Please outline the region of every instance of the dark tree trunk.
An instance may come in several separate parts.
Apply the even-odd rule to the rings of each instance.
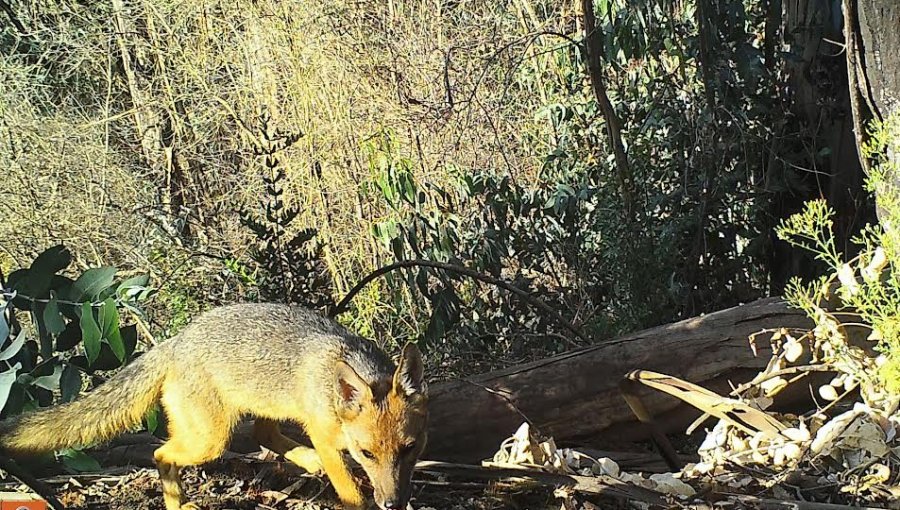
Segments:
[[[772,26],[767,26],[767,37],[778,35],[788,41],[791,58],[785,59],[785,70],[788,77],[786,91],[780,99],[790,106],[789,128],[775,134],[772,144],[772,155],[767,170],[767,181],[793,183],[785,189],[774,192],[770,213],[773,225],[799,211],[807,200],[825,198],[836,213],[834,228],[836,245],[848,258],[854,256],[859,249],[850,241],[864,225],[875,220],[872,202],[864,188],[864,167],[858,153],[859,127],[855,122],[856,97],[849,92],[854,82],[853,72],[848,73],[848,60],[852,60],[853,52],[841,51],[840,42],[845,38],[844,19],[839,4],[814,0],[800,0],[783,3],[782,19],[770,12],[770,17],[783,23],[781,34]],[[773,234],[770,261],[771,278],[770,293],[780,295],[791,276],[799,276],[808,279],[817,274],[815,262],[806,254],[775,239]],[[895,20],[895,26],[885,33],[895,38],[898,27]]]
[[[633,186],[633,178],[622,138],[622,126],[614,107],[608,96],[601,58],[603,51],[601,35],[596,25],[593,0],[582,0],[585,39],[584,48],[586,55],[586,64],[592,88],[605,121],[610,143],[614,156],[617,170],[616,174],[625,207],[625,218],[629,221],[633,219],[634,209]]]

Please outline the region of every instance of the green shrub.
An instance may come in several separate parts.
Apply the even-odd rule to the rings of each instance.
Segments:
[[[124,323],[130,314],[142,315],[137,305],[151,294],[147,276],[118,277],[116,268],[107,266],[88,269],[73,279],[62,274],[71,265],[72,257],[68,249],[60,245],[49,248],[36,257],[29,267],[13,271],[5,282],[0,281],[3,301],[0,309],[0,419],[59,402],[70,402],[82,392],[88,379],[125,365],[137,355],[138,335],[136,325]],[[78,452],[68,450],[60,453],[65,463],[74,469],[95,465]]]
[[[833,212],[823,200],[807,202],[805,210],[783,222],[777,230],[779,237],[796,246],[812,252],[828,269],[827,274],[812,282],[805,283],[797,279],[791,280],[785,295],[790,303],[804,310],[816,322],[815,337],[828,361],[861,382],[867,400],[883,397],[882,389],[894,395],[900,392],[900,262],[900,200],[894,179],[900,169],[895,158],[900,145],[900,115],[895,115],[884,122],[874,122],[863,154],[874,162],[867,182],[870,190],[876,193],[880,224],[866,226],[853,241],[862,248],[857,256],[849,261],[835,246],[833,229]],[[869,332],[868,338],[880,355],[872,360],[848,338],[847,327],[865,327]]]

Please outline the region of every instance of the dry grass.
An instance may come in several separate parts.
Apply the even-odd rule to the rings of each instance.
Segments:
[[[547,82],[562,79],[556,62],[565,56],[558,38],[529,36],[539,30],[565,31],[566,17],[524,0],[503,5],[492,2],[393,1],[371,4],[344,2],[163,1],[133,0],[119,13],[107,6],[54,8],[49,2],[33,1],[18,14],[33,34],[18,42],[46,52],[35,64],[22,56],[5,57],[0,66],[0,82],[15,84],[0,91],[0,115],[4,120],[0,161],[10,187],[3,202],[7,218],[2,227],[4,268],[27,263],[32,253],[58,240],[73,247],[83,265],[116,264],[152,271],[160,278],[196,279],[199,285],[220,285],[221,264],[191,254],[198,251],[241,258],[248,243],[234,212],[260,200],[260,167],[251,153],[257,141],[256,120],[263,109],[271,113],[275,128],[306,135],[280,156],[289,173],[289,194],[302,210],[297,227],[316,226],[327,244],[325,254],[338,296],[388,256],[371,236],[371,225],[392,215],[369,185],[389,157],[410,162],[418,182],[450,183],[449,169],[506,168],[514,178],[535,179],[540,170],[541,140],[551,141],[551,124],[535,112],[555,99]],[[375,286],[358,300],[357,326],[364,331],[375,331],[375,315],[387,305]],[[154,124],[145,119],[171,120],[170,150],[146,151],[139,128]],[[182,164],[183,210],[167,210],[171,160]],[[170,238],[186,221],[192,236],[182,248]],[[131,83],[123,66],[123,48],[127,50],[139,81]],[[114,27],[117,13],[134,32],[121,33]],[[217,300],[239,299],[227,289],[216,289]]]

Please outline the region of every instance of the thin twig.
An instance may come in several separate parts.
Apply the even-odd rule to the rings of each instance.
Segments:
[[[85,302],[76,302],[62,299],[50,298],[51,299],[43,298],[37,298],[18,293],[16,291],[9,289],[3,289],[0,293],[4,299],[11,301],[15,298],[23,299],[32,303],[39,303],[46,304],[54,301],[59,304],[69,305],[79,307],[86,303],[90,304],[91,307],[99,307],[103,305],[103,302],[95,302],[91,301]]]
[[[20,36],[26,37],[30,35],[27,29],[17,17],[10,4],[3,0],[0,0],[0,10],[4,11],[8,17],[11,24],[15,27],[18,32]]]
[[[822,414],[826,413],[838,404],[842,400],[853,392],[858,389],[859,385],[854,383],[850,388],[845,390],[844,392],[832,401],[822,408],[815,413],[818,414]]]
[[[738,396],[753,387],[758,385],[763,382],[781,376],[799,373],[818,372],[833,372],[837,370],[829,365],[805,365],[801,366],[790,367],[769,373],[743,384],[732,390],[731,395]]]
[[[424,460],[420,460],[416,465],[416,472],[421,473],[437,473],[449,477],[503,481],[535,483],[546,486],[567,487],[577,492],[588,494],[609,496],[645,502],[652,506],[659,506],[665,503],[663,495],[657,491],[630,484],[607,475],[593,476],[585,476],[555,473],[514,465],[507,465],[503,467],[490,467]]]
[[[567,329],[584,342],[589,342],[588,338],[573,324],[567,320],[557,311],[542,301],[532,296],[526,291],[504,280],[480,273],[471,269],[458,265],[421,259],[399,261],[382,267],[372,272],[355,285],[337,304],[328,314],[332,318],[345,312],[353,298],[368,284],[379,277],[390,272],[401,268],[422,267],[429,267],[443,270],[466,276],[511,292],[529,304],[541,310]]]

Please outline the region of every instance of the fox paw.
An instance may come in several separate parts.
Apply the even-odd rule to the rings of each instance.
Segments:
[[[324,474],[324,469],[317,453],[312,449],[303,447],[299,447],[285,453],[284,457],[289,461],[300,467],[310,474],[317,475]]]
[[[310,463],[305,466],[303,466],[306,471],[310,474],[315,475],[324,475],[325,473],[324,469],[320,462],[316,461]]]
[[[201,510],[201,508],[196,504],[192,502],[191,502],[180,505],[180,510]]]

